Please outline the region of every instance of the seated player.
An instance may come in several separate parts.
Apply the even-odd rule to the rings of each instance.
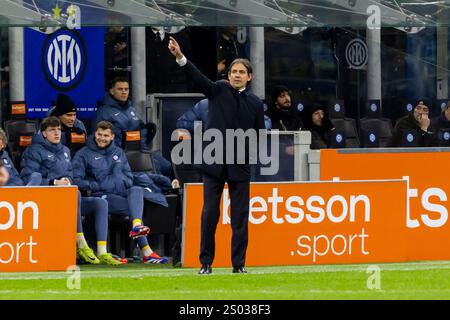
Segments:
[[[150,229],[142,224],[143,211],[144,207],[144,191],[142,187],[133,186],[133,175],[124,151],[114,143],[114,137],[113,126],[110,122],[104,121],[100,121],[96,126],[94,135],[88,138],[87,145],[77,152],[74,158],[73,162],[75,182],[81,190],[85,190],[93,196],[102,198],[108,201],[110,214],[130,215],[132,220],[132,227],[129,236],[136,239],[141,250],[142,259],[144,263],[159,263],[163,264],[168,262],[168,258],[160,256],[153,252],[148,243],[146,236],[149,233]]]
[[[73,184],[73,178],[70,152],[68,148],[61,143],[61,124],[58,118],[53,116],[43,119],[40,130],[33,138],[32,143],[24,152],[21,164],[21,176],[25,184],[29,182],[33,173],[37,172],[41,174],[42,178],[40,185],[59,186],[69,186]],[[108,204],[104,199],[93,197],[82,197],[80,191],[78,191],[77,230],[77,254],[85,261],[92,264],[102,264],[117,265],[122,263],[115,259],[107,251],[108,211]],[[95,215],[95,226],[97,238],[97,257],[88,245],[85,239],[82,227],[81,215],[87,215],[92,213]]]

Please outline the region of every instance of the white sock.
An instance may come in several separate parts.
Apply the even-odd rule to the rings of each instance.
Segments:
[[[97,256],[103,254],[107,253],[106,246],[106,241],[98,241],[97,244]]]
[[[83,232],[79,233],[77,233],[76,243],[78,248],[84,248],[84,247],[88,246],[87,242],[86,242]]]

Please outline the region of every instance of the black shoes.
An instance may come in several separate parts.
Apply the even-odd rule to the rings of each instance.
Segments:
[[[233,267],[233,271],[231,272],[236,273],[247,273],[245,266],[240,266],[238,267]]]
[[[211,274],[212,272],[212,270],[211,265],[207,264],[203,264],[200,269],[198,273],[199,274]]]
[[[212,272],[212,268],[210,264],[202,264],[202,265],[198,273],[198,274],[202,275],[207,274],[211,274]],[[240,266],[238,267],[233,267],[232,273],[247,273],[245,266]]]

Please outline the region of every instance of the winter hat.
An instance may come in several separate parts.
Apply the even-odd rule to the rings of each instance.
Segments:
[[[317,111],[320,110],[324,111],[323,126],[327,130],[332,128],[333,126],[328,116],[327,106],[326,108],[324,104],[323,104],[318,101],[315,101],[315,102],[308,104],[305,111],[304,118],[304,122],[307,128],[311,128],[315,127],[312,120],[312,114]]]
[[[323,110],[325,114],[327,112],[327,108],[322,104],[318,102],[314,102],[310,107],[309,111],[311,116],[314,112],[315,112],[319,110]]]
[[[431,104],[429,100],[430,99],[424,98],[419,98],[421,99],[417,99],[415,104],[414,107],[418,105],[425,105],[429,107],[430,108],[431,108]]]
[[[71,98],[67,95],[63,94],[58,94],[57,98],[56,99],[56,104],[55,108],[52,113],[52,115],[57,117],[71,112],[77,112],[76,106],[75,105]]]
[[[328,114],[327,109],[323,104],[317,101],[313,101],[315,102],[309,103],[306,105],[304,114],[305,120],[306,122],[310,122],[313,113],[319,110],[323,110],[326,116]]]

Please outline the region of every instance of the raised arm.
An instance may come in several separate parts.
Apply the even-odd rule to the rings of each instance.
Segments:
[[[181,51],[180,47],[176,40],[171,36],[168,47],[170,51],[175,58],[177,62],[190,79],[195,83],[203,94],[210,98],[214,97],[216,90],[217,84],[209,79],[198,70],[196,66],[186,59],[186,58]]]

